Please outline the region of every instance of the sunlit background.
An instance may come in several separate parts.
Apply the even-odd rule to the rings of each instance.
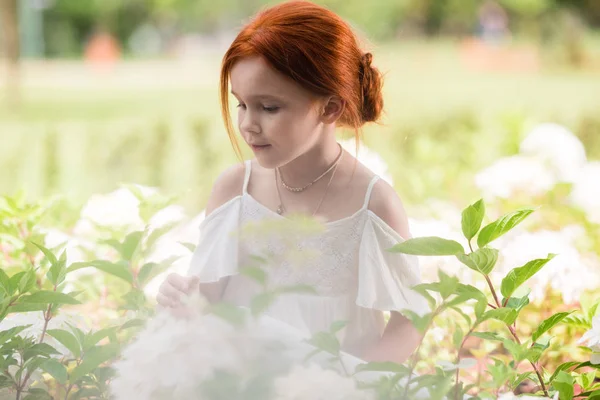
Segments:
[[[221,58],[238,31],[253,13],[277,1],[249,0],[0,0],[0,271],[17,278],[36,265],[38,287],[50,287],[43,266],[53,259],[31,243],[42,243],[58,256],[66,248],[69,273],[64,291],[76,291],[82,304],[64,311],[47,326],[54,329],[70,321],[86,331],[128,323],[153,311],[157,288],[169,271],[186,272],[198,235],[204,207],[214,180],[223,169],[237,162],[220,117],[217,88]],[[564,361],[590,359],[577,342],[585,330],[592,328],[593,304],[600,299],[600,0],[324,0],[320,1],[350,22],[384,75],[385,116],[380,124],[365,127],[358,158],[396,187],[408,211],[413,236],[438,236],[459,241],[467,249],[461,230],[461,210],[483,197],[486,204],[486,225],[505,213],[524,207],[535,208],[535,213],[519,226],[493,243],[501,255],[490,277],[496,287],[512,269],[554,253],[558,255],[527,282],[531,301],[519,322],[518,331],[528,336],[546,319],[555,312],[583,310],[564,320],[543,360],[546,372]],[[451,315],[437,318],[421,351],[436,360],[454,360],[456,335],[461,325]],[[423,280],[436,281],[438,268],[489,293],[485,279],[452,257],[421,257]],[[29,333],[45,341],[46,315],[21,308],[1,320],[4,327],[32,324]],[[491,354],[497,344],[475,342],[468,352],[479,359]],[[356,151],[348,133],[340,132],[340,139],[350,151]],[[468,378],[479,383],[479,374]]]
[[[350,22],[374,57],[374,64],[385,73],[385,116],[381,124],[365,128],[360,159],[395,185],[411,216],[413,235],[459,235],[461,209],[481,197],[486,200],[491,217],[524,206],[540,207],[534,220],[502,244],[515,256],[504,258],[505,271],[530,258],[558,251],[562,258],[540,278],[539,294],[551,286],[572,302],[580,291],[599,287],[600,159],[600,2],[593,0],[428,0],[329,0],[316,2],[328,6]],[[200,215],[215,177],[236,160],[220,118],[217,87],[221,57],[243,23],[261,7],[278,2],[240,0],[204,1],[196,0],[6,0],[1,2],[2,54],[0,124],[0,193],[12,195],[20,191],[30,200],[58,195],[77,216],[122,222],[130,203],[122,197],[114,197],[104,205],[118,216],[89,217],[93,208],[101,209],[97,195],[115,192],[124,182],[158,188],[163,194],[176,196],[186,215]],[[436,276],[426,260],[424,276]],[[582,279],[567,279],[575,273]]]

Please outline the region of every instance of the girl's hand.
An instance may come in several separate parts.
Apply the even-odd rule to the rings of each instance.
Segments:
[[[189,310],[181,300],[182,296],[187,296],[191,294],[195,291],[199,290],[199,277],[195,276],[185,276],[175,273],[170,273],[159,288],[159,292],[157,295],[157,301],[160,306],[168,310],[176,316],[184,317],[189,315]]]

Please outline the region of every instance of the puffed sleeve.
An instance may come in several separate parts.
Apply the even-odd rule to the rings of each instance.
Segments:
[[[200,282],[215,282],[224,277],[235,275],[238,271],[238,236],[241,202],[239,198],[234,198],[213,211],[209,216],[204,219],[200,225],[200,236],[198,245],[193,253],[187,275],[196,275],[200,277]]]
[[[401,236],[375,214],[370,212],[361,241],[359,252],[357,305],[366,308],[384,311],[397,311],[410,310],[422,316],[430,311],[429,305],[423,296],[411,289],[415,285],[421,283],[419,264],[416,256],[386,251],[403,240]]]

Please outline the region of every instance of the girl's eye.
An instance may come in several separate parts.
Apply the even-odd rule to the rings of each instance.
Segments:
[[[263,107],[264,111],[271,113],[277,112],[276,111],[280,108],[275,106],[273,107],[265,107],[267,106]]]
[[[241,107],[242,108],[246,106],[240,103],[238,103],[237,107],[240,108]]]

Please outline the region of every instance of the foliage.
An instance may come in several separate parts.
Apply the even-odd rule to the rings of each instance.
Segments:
[[[172,259],[162,264],[148,262],[148,255],[158,239],[172,227],[168,225],[157,228],[150,223],[152,217],[171,201],[158,196],[145,194],[131,185],[130,190],[139,198],[145,229],[126,232],[117,231],[108,239],[99,239],[96,246],[110,246],[114,251],[111,258],[69,263],[67,252],[58,248],[49,249],[44,246],[44,215],[49,215],[52,203],[28,204],[21,198],[2,197],[0,235],[4,268],[0,270],[0,321],[9,321],[8,316],[43,314],[42,324],[37,332],[29,331],[31,324],[20,324],[0,331],[0,383],[4,391],[11,390],[17,398],[42,399],[57,396],[70,399],[89,398],[109,398],[108,389],[114,374],[113,364],[147,319],[154,315],[153,308],[143,290],[151,279],[170,265]],[[435,237],[410,239],[397,244],[390,251],[426,256],[447,255],[483,276],[489,284],[487,294],[440,271],[438,281],[419,285],[414,288],[428,300],[430,312],[423,316],[404,311],[423,335],[423,342],[406,365],[390,363],[364,363],[348,373],[361,382],[361,374],[375,372],[382,375],[379,380],[362,382],[361,389],[376,392],[379,399],[421,398],[424,389],[430,398],[460,398],[468,394],[477,398],[495,398],[500,393],[515,390],[525,380],[532,381],[540,394],[550,397],[558,392],[560,399],[595,398],[600,387],[596,377],[599,365],[571,358],[555,367],[550,367],[548,352],[556,350],[551,343],[569,340],[574,336],[550,336],[554,332],[561,332],[561,326],[569,326],[576,332],[592,329],[592,319],[599,309],[599,304],[580,310],[573,309],[542,316],[541,323],[530,327],[531,309],[526,282],[552,260],[553,255],[531,261],[512,269],[496,286],[489,277],[498,259],[498,251],[489,246],[520,223],[534,210],[520,209],[485,224],[485,204],[481,200],[464,209],[461,220],[466,247],[457,241]],[[52,326],[59,317],[74,310],[89,309],[94,301],[69,285],[72,275],[83,268],[95,268],[111,280],[111,286],[119,290],[110,294],[111,305],[120,315],[99,321],[89,330],[74,323]],[[264,259],[256,258],[257,264],[244,269],[243,273],[266,288],[252,303],[250,318],[258,318],[275,297],[286,292],[307,291],[304,287],[269,289],[265,284],[266,274],[259,268]],[[336,334],[344,327],[344,321],[336,321],[328,332],[317,332],[309,342],[314,350],[308,358],[325,355],[343,365],[341,347]],[[426,353],[432,344],[430,332],[437,322],[445,319],[454,322],[447,327],[451,338],[438,358]],[[232,385],[242,377],[229,374],[220,374],[203,390],[218,396],[221,388],[252,390],[248,387]],[[224,305],[210,309],[211,313],[237,326],[243,322],[238,312]],[[256,393],[264,398],[264,387]],[[561,356],[574,356],[567,350]]]

